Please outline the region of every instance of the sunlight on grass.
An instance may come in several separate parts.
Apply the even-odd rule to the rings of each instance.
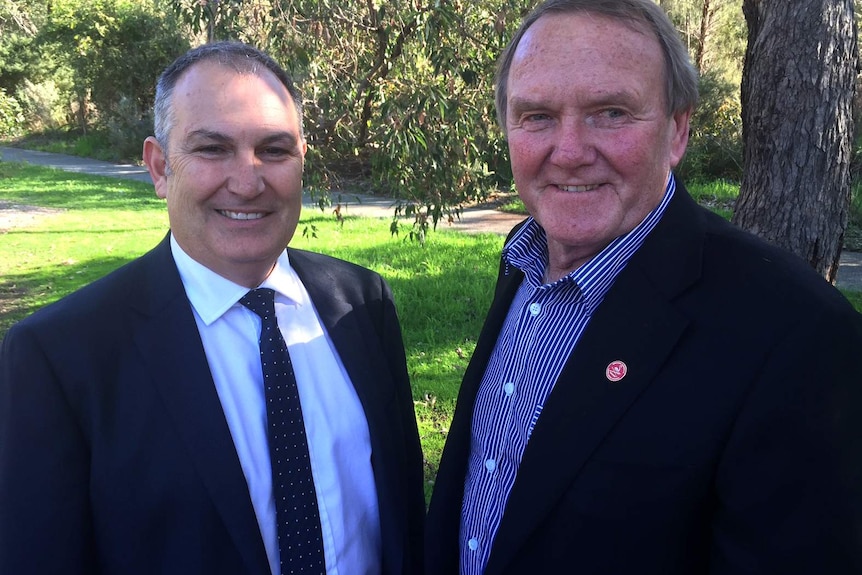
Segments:
[[[686,187],[692,197],[701,205],[708,208],[728,220],[732,217],[734,206],[739,193],[739,184],[723,180],[717,180],[704,183],[698,182],[686,183]]]

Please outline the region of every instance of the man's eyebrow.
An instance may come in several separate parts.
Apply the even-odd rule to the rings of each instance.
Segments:
[[[583,103],[585,105],[594,106],[627,105],[636,100],[636,96],[627,90],[615,90],[591,93],[587,95]],[[547,103],[527,97],[516,96],[509,99],[509,105],[513,111],[534,110],[540,110],[548,108]]]
[[[211,140],[224,143],[229,143],[234,140],[227,135],[217,131],[204,129],[201,129],[188,132],[187,139],[200,139]],[[298,139],[298,135],[290,131],[279,131],[268,134],[260,140],[260,144],[268,144],[280,141],[292,141]]]
[[[260,140],[262,144],[266,144],[279,141],[286,141],[293,142],[299,139],[297,134],[293,132],[289,131],[283,131],[270,134]]]
[[[217,131],[202,129],[192,131],[187,134],[187,139],[202,139],[213,140],[221,142],[230,142],[231,138],[224,134]]]
[[[543,108],[544,106],[537,101],[528,98],[518,97],[512,97],[509,101],[509,106],[516,110],[535,109]]]

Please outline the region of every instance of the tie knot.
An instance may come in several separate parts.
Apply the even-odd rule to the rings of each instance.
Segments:
[[[264,321],[275,316],[274,300],[275,290],[268,288],[258,288],[250,291],[239,300],[241,304],[255,313]]]

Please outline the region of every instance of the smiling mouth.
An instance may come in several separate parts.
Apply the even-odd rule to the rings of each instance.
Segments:
[[[230,219],[237,220],[254,220],[262,218],[265,216],[265,213],[253,212],[237,212],[225,210],[217,210],[220,214]]]
[[[594,184],[592,185],[570,186],[563,185],[557,186],[561,191],[568,192],[586,192],[591,191],[598,188],[599,185]]]

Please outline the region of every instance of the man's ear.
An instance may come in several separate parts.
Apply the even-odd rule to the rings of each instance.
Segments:
[[[156,194],[158,197],[163,199],[167,197],[168,188],[167,183],[167,157],[163,149],[154,136],[148,136],[144,142],[143,147],[143,160],[154,183]]]
[[[690,131],[690,120],[693,113],[693,108],[688,109],[674,113],[672,117],[671,144],[670,149],[671,153],[670,162],[671,168],[675,168],[683,158],[687,147]]]

